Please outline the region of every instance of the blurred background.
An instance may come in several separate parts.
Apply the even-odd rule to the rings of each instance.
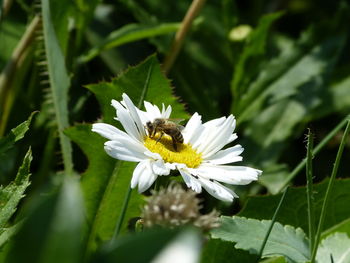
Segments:
[[[237,117],[239,141],[245,148],[245,162],[265,171],[266,180],[273,180],[276,185],[305,155],[304,135],[308,126],[316,135],[316,142],[320,141],[348,112],[350,107],[349,48],[347,20],[349,16],[347,1],[302,1],[298,0],[282,1],[239,1],[223,0],[219,1],[206,1],[186,38],[183,48],[168,75],[172,82],[173,92],[186,107],[189,113],[199,112],[207,120],[232,113]],[[155,52],[161,63],[169,50],[175,33],[192,1],[170,2],[125,0],[121,1],[50,1],[53,25],[65,59],[68,74],[71,79],[68,98],[69,125],[80,122],[92,122],[101,116],[96,99],[84,86],[88,84],[110,79],[118,75],[130,65],[136,65]],[[39,29],[35,30],[35,36],[27,42],[20,56],[12,57],[30,23],[41,7],[39,2],[19,0],[15,1],[3,1],[0,28],[0,68],[4,73],[5,66],[15,59],[16,67],[8,72],[6,85],[1,87],[0,110],[2,135],[26,119],[32,111],[40,110],[27,138],[3,158],[7,158],[1,164],[0,183],[5,184],[11,180],[24,154],[23,148],[31,144],[35,156],[32,167],[34,187],[62,168],[60,153],[52,107],[52,100],[47,82],[48,78],[43,50],[43,40]],[[319,162],[315,167],[318,181],[329,174],[332,161],[340,135],[335,137],[318,157]],[[85,171],[87,161],[78,148],[74,146],[75,170]],[[297,179],[296,184],[304,184],[303,179]],[[343,167],[343,174],[349,172],[349,168]]]
[[[315,145],[334,129],[350,111],[350,62],[349,21],[350,13],[347,1],[307,0],[255,0],[239,1],[227,0],[213,1],[207,0],[195,19],[177,59],[167,75],[173,87],[173,93],[191,114],[198,111],[205,121],[234,113],[237,120],[238,143],[245,147],[244,164],[263,170],[263,175],[258,184],[237,189],[242,203],[248,194],[278,193],[284,184],[288,183],[287,176],[306,155],[305,136],[309,127],[315,135]],[[64,61],[69,79],[67,103],[68,119],[65,126],[72,126],[78,123],[92,123],[101,117],[100,107],[94,95],[87,89],[86,85],[110,80],[128,68],[141,62],[154,53],[162,64],[169,51],[175,34],[192,1],[122,0],[109,1],[89,0],[53,0],[48,2],[51,10],[51,20]],[[35,23],[35,16],[41,16],[43,6],[39,1],[18,0],[2,2],[0,28],[0,137],[8,134],[11,129],[27,119],[33,111],[39,111],[33,119],[30,130],[23,140],[1,157],[0,168],[0,183],[6,185],[13,179],[30,144],[33,152],[31,184],[28,195],[51,181],[63,166],[55,116],[54,99],[48,79],[47,56],[50,49],[45,51],[45,41],[41,22]],[[317,156],[314,167],[315,182],[320,182],[330,174],[342,134],[340,130]],[[73,160],[75,172],[84,173],[89,162],[79,147],[73,143]],[[345,160],[340,168],[339,177],[349,177],[350,166]],[[293,185],[305,185],[305,176],[301,174],[293,179]],[[344,160],[350,157],[345,151]],[[235,212],[241,205],[236,204]]]

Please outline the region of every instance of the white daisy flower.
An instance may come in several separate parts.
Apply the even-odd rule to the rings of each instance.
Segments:
[[[172,137],[165,135],[159,140],[160,133],[150,138],[145,127],[147,122],[152,122],[158,118],[169,119],[171,112],[171,106],[166,107],[162,104],[162,110],[145,100],[144,104],[146,111],[142,111],[137,108],[126,94],[122,94],[122,102],[112,100],[112,106],[116,109],[117,119],[122,125],[125,132],[111,125],[103,123],[93,124],[92,131],[96,132],[109,140],[104,145],[104,149],[111,157],[125,161],[138,162],[132,176],[131,185],[132,189],[137,186],[140,193],[146,191],[154,182],[158,176],[168,176],[171,170],[178,170],[187,186],[199,194],[203,188],[213,196],[224,201],[233,201],[234,197],[238,197],[233,191],[218,182],[235,185],[245,185],[258,179],[261,171],[250,167],[226,165],[243,160],[240,154],[244,151],[240,144],[222,150],[223,147],[238,138],[234,131],[236,122],[233,116],[223,117],[202,123],[200,114],[195,113],[186,124],[185,128],[181,131],[184,141],[177,144],[177,152],[173,146]]]

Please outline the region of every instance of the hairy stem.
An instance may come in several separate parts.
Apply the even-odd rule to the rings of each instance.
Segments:
[[[314,156],[319,153],[324,146],[345,126],[348,120],[348,117],[345,117],[333,130],[329,132],[325,138],[317,145],[312,153]],[[282,191],[298,173],[305,167],[307,159],[304,159],[304,160],[300,162],[288,176],[285,180],[281,187],[279,188],[278,192]]]
[[[313,184],[312,178],[313,174],[312,164],[313,154],[312,155],[313,147],[313,135],[309,129],[308,133],[307,152],[306,174],[307,184],[306,192],[307,196],[308,210],[308,222],[309,232],[310,248],[312,252],[314,246],[315,240],[315,224],[314,205]]]

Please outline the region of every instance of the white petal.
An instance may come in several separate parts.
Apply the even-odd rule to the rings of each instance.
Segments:
[[[159,175],[169,175],[170,173],[170,169],[167,167],[165,165],[163,160],[157,160],[152,162],[152,169],[154,174]]]
[[[118,119],[121,123],[127,133],[131,136],[137,140],[142,141],[143,139],[143,137],[139,132],[136,125],[129,112],[118,102],[114,100],[112,100],[112,104],[117,110],[117,115]]]
[[[261,171],[253,168],[242,166],[217,165],[204,163],[199,166],[200,167],[189,169],[191,173],[206,179],[210,179],[230,184],[240,185],[244,185],[248,184],[253,181],[257,180],[259,175],[261,174]]]
[[[222,145],[218,150],[220,150],[226,143],[228,138],[233,131],[233,129],[230,131],[229,129],[230,125],[234,120],[234,118],[231,114],[228,118],[222,117],[221,118],[212,120],[207,122],[202,125],[204,129],[197,141],[193,143],[193,147],[199,152],[205,154],[209,151],[215,146]]]
[[[144,168],[139,177],[138,186],[138,192],[141,193],[145,191],[153,184],[157,177],[157,175],[153,173],[151,162],[153,161],[149,160],[144,161],[146,162],[145,168]]]
[[[161,158],[160,154],[152,152],[147,149],[144,153],[146,156],[150,157],[150,159],[157,160],[162,160],[162,156]]]
[[[106,138],[110,140],[114,140],[118,138],[120,138],[120,136],[128,136],[126,133],[113,126],[109,124],[101,123],[97,123],[92,125],[92,131],[97,133]]]
[[[207,141],[203,141],[202,145],[198,147],[198,151],[202,153],[204,158],[208,157],[219,150],[226,145],[227,141],[227,139],[232,133],[234,129],[235,123],[234,125],[235,121],[234,116],[230,115],[221,126],[215,127],[211,127],[210,129],[210,133],[207,139]]]
[[[198,193],[200,193],[202,189],[201,186],[201,185],[198,180],[199,179],[194,178],[191,174],[184,169],[179,169],[180,173],[183,178],[185,183],[186,183],[187,187],[191,188],[193,190]]]
[[[162,118],[162,117],[161,113],[159,109],[156,105],[152,105],[152,104],[146,101],[144,101],[144,105],[148,116],[151,121],[152,121],[156,118]]]
[[[207,160],[209,163],[216,164],[226,164],[235,162],[243,160],[241,156],[239,156],[243,151],[244,150],[242,146],[240,145],[235,145],[235,146],[227,148],[227,149],[219,151],[210,157],[205,159],[205,163]]]
[[[207,192],[216,198],[221,200],[224,201],[232,202],[234,198],[234,197],[238,197],[232,190],[216,182],[213,182],[205,179],[199,178],[200,182],[203,187],[204,188],[205,188]]]
[[[136,167],[133,173],[133,176],[131,182],[131,188],[135,188],[138,184],[138,190],[140,193],[143,192],[149,188],[153,183],[157,177],[157,176],[153,174],[151,166],[150,160],[144,160],[139,163]]]
[[[162,115],[161,113],[162,117],[163,118],[167,118],[167,120],[170,116],[172,111],[172,108],[169,104],[165,111],[162,110]]]
[[[147,134],[145,134],[145,129],[141,121],[139,114],[138,114],[136,109],[137,109],[133,103],[128,96],[124,93],[122,96],[126,105],[126,106],[138,129],[138,130],[142,137],[143,137]]]
[[[129,149],[122,146],[120,148],[117,143],[118,142],[112,141],[108,141],[104,144],[104,148],[107,153],[108,154],[112,157],[116,159],[127,161],[138,162],[147,158],[145,155],[135,151]]]
[[[194,145],[195,144],[197,139],[201,136],[201,134],[204,129],[204,128],[202,125],[201,117],[198,113],[194,113],[190,119],[187,123],[183,131],[182,132],[184,139],[184,143],[189,143],[192,145]]]
[[[213,127],[217,127],[222,125],[225,122],[226,118],[227,117],[222,117],[220,118],[214,119],[207,122],[203,124],[205,127],[209,127],[209,126]]]
[[[135,152],[144,155],[144,152],[148,150],[142,143],[138,141],[127,135],[125,136],[120,136],[116,138],[118,139],[111,141],[108,142],[109,146],[117,148],[125,148],[133,152]]]
[[[135,168],[133,172],[133,175],[131,181],[131,188],[135,188],[138,184],[141,173],[146,169],[147,161],[149,160],[146,160],[139,162],[137,166]]]

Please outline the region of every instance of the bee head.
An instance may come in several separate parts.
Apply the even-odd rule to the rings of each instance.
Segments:
[[[149,136],[153,133],[154,128],[155,128],[152,122],[148,121],[146,124],[146,128],[148,132]]]

